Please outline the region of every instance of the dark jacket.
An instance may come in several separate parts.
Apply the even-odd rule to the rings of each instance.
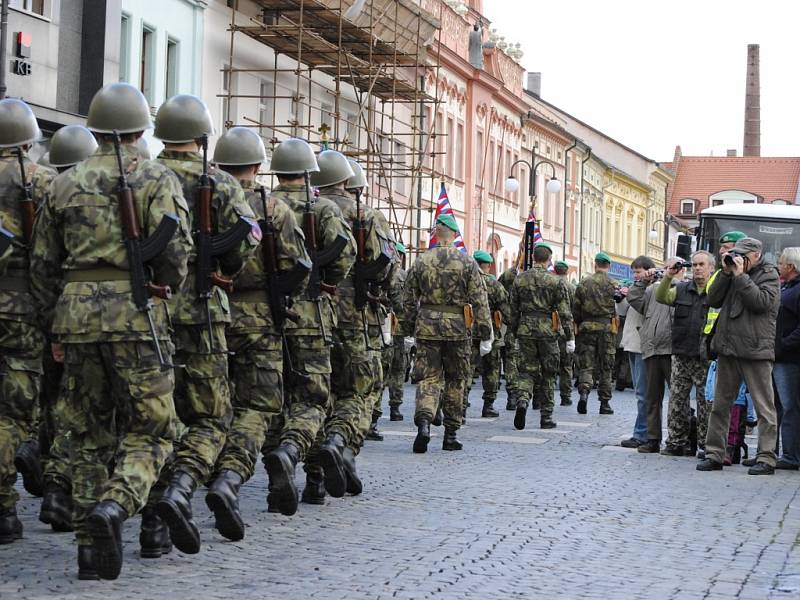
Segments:
[[[685,282],[679,282],[675,287],[676,294],[673,306],[675,310],[672,326],[672,350],[673,354],[696,358],[705,357],[705,347],[703,330],[705,324],[707,309],[704,292],[698,290],[694,280]]]
[[[643,322],[639,330],[641,345],[642,358],[646,359],[655,356],[664,355],[668,356],[672,354],[672,345],[671,326],[673,315],[673,308],[657,302],[654,296],[655,286],[647,286],[642,282],[636,282],[629,290],[627,299],[631,307],[644,316]]]
[[[780,307],[778,314],[776,326],[775,351],[777,362],[783,362],[800,363],[800,276],[784,283],[781,290]]]
[[[762,261],[748,272],[737,277],[722,272],[714,280],[707,292],[709,306],[721,309],[715,328],[711,345],[712,349],[717,355],[759,360],[774,360],[776,321],[780,300],[779,276],[776,267]]]

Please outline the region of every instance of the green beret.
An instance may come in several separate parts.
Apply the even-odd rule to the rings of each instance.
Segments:
[[[606,253],[601,251],[596,254],[594,258],[595,262],[597,262],[602,263],[602,262],[610,264],[612,262],[610,257]]]
[[[405,246],[402,242],[396,242],[395,245],[396,250],[402,254],[406,254],[407,250]]]
[[[552,248],[548,243],[544,242],[540,241],[541,242],[537,242],[534,246],[534,249],[542,247],[545,248],[551,252],[552,255],[553,251]]]
[[[494,262],[492,257],[487,251],[483,250],[476,250],[473,254],[473,258],[480,263],[486,263],[490,264]]]
[[[458,232],[459,230],[456,220],[454,216],[450,214],[442,214],[436,219],[436,223],[442,225],[455,232]]]
[[[720,244],[729,243],[733,243],[737,242],[742,239],[748,236],[744,233],[736,230],[724,233],[720,238],[719,241]]]
[[[557,268],[564,269],[568,269],[569,267],[568,263],[563,260],[559,260],[554,263],[554,267]]]

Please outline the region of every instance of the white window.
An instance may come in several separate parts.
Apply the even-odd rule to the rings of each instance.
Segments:
[[[18,10],[23,10],[43,17],[50,18],[52,10],[51,0],[10,0],[8,6]]]
[[[131,35],[131,28],[130,17],[125,14],[121,14],[120,46],[120,59],[119,80],[122,82],[130,82],[130,57]]]
[[[408,178],[405,170],[407,162],[406,152],[406,148],[402,143],[395,141],[394,144],[394,180],[394,191],[401,195],[405,196],[407,193],[407,182]]]
[[[320,125],[326,125],[329,129],[329,135],[333,136],[333,114],[333,105],[328,103],[322,103],[320,111]]]
[[[780,199],[775,199],[772,203],[772,204],[777,205],[787,205],[789,204],[786,200],[782,199],[778,198]]]
[[[693,215],[695,212],[695,201],[690,199],[681,200],[681,215]]]
[[[150,106],[154,106],[155,102],[153,85],[154,59],[155,31],[147,26],[143,26],[142,30],[140,54],[140,73],[139,88],[145,97]]]
[[[172,97],[178,93],[178,73],[179,45],[178,41],[168,37],[167,43],[165,81],[165,86],[166,98]]]
[[[225,64],[222,69],[222,91],[224,95],[231,90],[232,80],[231,82],[232,75],[230,65]],[[222,125],[221,130],[227,129],[225,126],[230,117],[230,111],[229,100],[227,96],[222,96],[222,109],[221,113]]]
[[[259,113],[260,135],[265,138],[271,138],[273,134],[275,99],[275,90],[274,81],[270,79],[262,79],[260,83]]]

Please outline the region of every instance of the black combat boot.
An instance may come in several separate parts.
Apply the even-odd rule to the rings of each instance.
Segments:
[[[458,440],[456,434],[456,430],[449,428],[445,428],[442,449],[446,451],[458,451],[462,450],[463,446]]]
[[[534,396],[531,401],[531,409],[534,410],[540,410],[541,404],[540,405],[540,400],[538,397]]]
[[[508,411],[512,411],[516,410],[517,403],[516,399],[515,399],[509,394],[507,398],[506,410]]]
[[[579,399],[577,405],[577,410],[578,414],[587,414],[588,392],[579,392]]]
[[[239,508],[238,493],[241,486],[244,482],[242,477],[234,471],[226,469],[221,471],[210,485],[205,501],[209,509],[214,513],[216,522],[215,527],[222,536],[231,541],[238,541],[244,538],[245,530],[244,525]]]
[[[377,441],[383,441],[384,437],[379,431],[377,427],[377,423],[380,415],[373,413],[370,427],[366,435],[366,440]]]
[[[121,530],[123,522],[129,517],[127,511],[116,502],[111,500],[105,500],[96,505],[87,518],[87,528],[93,541],[94,555],[94,561],[97,573],[101,579],[113,580],[117,579],[120,573],[123,561]]]
[[[317,470],[308,470],[306,473],[306,483],[302,493],[301,500],[304,503],[316,505],[325,505],[325,500],[326,492],[324,484],[324,472]]]
[[[390,421],[403,421],[404,417],[400,410],[399,406],[393,405],[390,408]]]
[[[145,506],[141,512],[141,521],[139,538],[140,546],[140,556],[143,558],[159,558],[163,555],[171,553],[172,547],[172,543],[170,538],[169,531],[165,523],[157,514],[154,506]]]
[[[345,441],[341,434],[335,432],[330,434],[320,446],[319,455],[319,460],[324,472],[326,490],[333,498],[340,498],[344,496],[346,488],[346,477],[343,462],[342,453],[345,447]]]
[[[443,425],[443,413],[442,409],[441,404],[437,406],[437,409],[431,424],[437,427]]]
[[[419,418],[417,421],[418,432],[413,444],[413,453],[423,453],[427,452],[427,447],[430,440],[430,424],[428,420],[424,418]]]
[[[526,425],[527,401],[521,400],[517,403],[516,412],[514,419],[514,427],[518,430],[523,430]]]
[[[570,406],[572,405],[572,401],[571,398],[567,397],[563,398],[562,397],[560,404],[562,406]]]
[[[599,414],[604,415],[613,415],[614,412],[610,405],[608,400],[601,400],[599,410]]]
[[[282,443],[265,457],[266,468],[270,482],[270,495],[274,496],[278,508],[283,515],[290,516],[296,513],[298,507],[299,495],[295,483],[295,468],[299,458],[299,450],[294,444]]]
[[[200,549],[200,536],[199,531],[192,517],[191,500],[197,484],[190,475],[182,471],[176,471],[163,495],[156,503],[157,514],[165,521],[169,529],[170,538],[177,549],[186,554],[197,554]]]
[[[18,539],[22,538],[23,527],[17,516],[15,506],[8,509],[0,509],[0,544],[10,544]]]
[[[95,564],[94,555],[95,557],[94,547],[90,545],[78,545],[78,580],[100,580]]]
[[[278,505],[277,497],[272,490],[272,485],[268,483],[268,492],[266,500],[267,502],[267,513],[281,513],[280,509]]]
[[[358,495],[362,493],[363,489],[363,485],[356,471],[355,454],[353,450],[348,447],[344,449],[342,455],[346,478],[346,492],[352,495]]]
[[[56,532],[69,532],[73,531],[72,518],[72,501],[71,496],[66,490],[56,483],[46,483],[39,516],[40,521],[51,526],[52,530]]]
[[[34,440],[27,440],[20,445],[16,453],[14,463],[15,468],[22,476],[24,489],[33,496],[42,498],[44,485],[42,466],[38,442]]]
[[[494,409],[492,400],[485,400],[484,403],[481,416],[484,418],[494,418],[499,417],[499,413]]]
[[[553,429],[557,427],[556,423],[551,416],[543,416],[540,420],[540,429]]]

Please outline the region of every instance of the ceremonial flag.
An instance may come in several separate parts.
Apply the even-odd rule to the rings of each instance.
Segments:
[[[437,243],[435,222],[437,218],[443,214],[449,214],[455,216],[449,202],[444,182],[441,182],[440,196],[439,197],[435,214],[433,220],[434,224],[430,236],[429,249],[436,247]],[[460,232],[458,232],[454,241],[454,246],[464,253],[468,252],[467,251]]]
[[[536,243],[543,241],[543,237],[541,233],[538,220],[536,218],[534,209],[532,207],[526,223],[523,238],[523,253],[521,265],[523,270],[527,270],[533,267],[533,249]]]

